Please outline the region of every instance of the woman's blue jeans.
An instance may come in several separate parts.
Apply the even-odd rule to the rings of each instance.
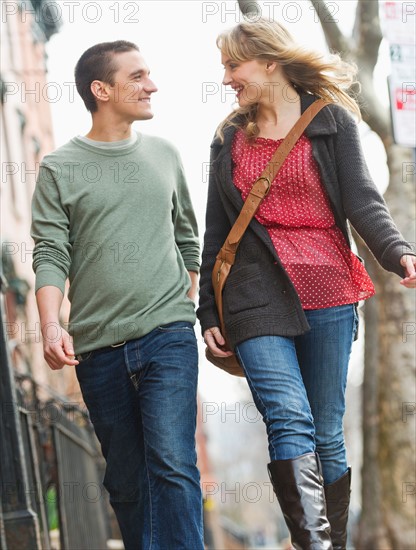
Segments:
[[[203,550],[202,499],[196,460],[195,437],[197,404],[196,395],[198,368],[197,344],[192,324],[185,322],[177,322],[157,328],[141,338],[129,341],[120,347],[109,347],[87,353],[76,369],[84,400],[107,463],[104,484],[110,495],[110,501],[116,514],[126,550],[176,550]]]
[[[352,344],[358,325],[358,317],[354,305],[344,305],[324,309],[304,311],[312,330],[303,335],[291,338],[276,336],[263,336],[250,339],[238,345],[236,351],[245,371],[254,401],[266,424],[271,460],[284,460],[298,457],[306,453],[317,452],[321,461],[325,484],[333,483],[347,471],[347,465],[343,431],[343,417],[345,410],[345,393],[349,358]]]

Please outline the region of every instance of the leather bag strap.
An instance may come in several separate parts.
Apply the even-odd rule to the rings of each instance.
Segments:
[[[239,215],[225,241],[226,249],[226,255],[223,259],[227,261],[235,259],[235,255],[239,243],[252,219],[256,213],[262,201],[270,191],[271,185],[282,165],[308,125],[323,107],[329,103],[320,99],[309,106],[295,124],[277,150],[260,176],[254,184],[247,198]]]
[[[319,111],[329,103],[322,99],[318,99],[307,108],[292,128],[275,153],[263,172],[253,185],[239,215],[229,233],[221,249],[217,255],[212,274],[212,281],[222,334],[225,335],[225,330],[222,306],[222,291],[231,268],[234,263],[238,246],[245,232],[263,200],[269,192],[272,183],[287,157],[306,128]]]

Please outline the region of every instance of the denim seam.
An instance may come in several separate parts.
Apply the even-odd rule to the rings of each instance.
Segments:
[[[150,535],[149,550],[151,550],[153,543],[153,506],[151,485],[150,478],[148,463],[147,450],[147,445],[143,423],[143,417],[141,416],[142,429],[144,446],[143,445],[144,451],[144,455],[148,485],[149,495],[149,503],[150,525]]]
[[[359,323],[360,319],[359,314],[356,307],[353,307],[353,321],[352,338],[352,342],[351,346],[353,344],[358,333]]]
[[[251,382],[252,393],[255,393],[265,412],[264,417],[264,421],[266,425],[268,436],[268,442],[270,446],[273,450],[275,456],[279,455],[278,454],[276,446],[269,435],[269,427],[270,419],[268,413],[268,409],[261,398],[261,397],[256,389],[254,384],[252,384],[252,380],[247,370],[244,365],[241,355],[239,352],[237,346],[236,352],[244,368],[247,380]],[[312,424],[313,424],[313,416],[311,411],[309,402],[308,401],[309,409],[309,413]],[[314,450],[309,452],[315,452]],[[259,411],[262,415],[261,411]],[[315,448],[315,441],[314,446]],[[272,457],[269,458],[273,459]]]
[[[247,381],[250,381],[250,385],[253,389],[252,391],[255,393],[264,410],[264,414],[260,412],[263,416],[265,424],[267,429],[267,433],[269,433],[268,426],[269,428],[270,420],[269,415],[266,407],[263,401],[255,387],[251,378],[244,364],[244,362],[237,348],[237,353],[244,368],[246,375]],[[276,450],[271,442],[272,437],[268,437],[270,444],[273,449],[274,456],[273,459],[277,456]]]
[[[138,391],[139,382],[141,377],[138,376],[138,372],[132,374],[129,364],[129,359],[128,355],[129,347],[128,342],[124,347],[124,356],[126,369],[131,382],[136,392]],[[138,345],[136,345],[135,353],[136,357],[137,364],[141,372],[141,364],[139,350]]]
[[[134,375],[134,379],[135,381],[133,383],[137,392],[138,388],[138,387],[143,376],[143,368],[142,363],[140,357],[140,352],[139,345],[137,342],[136,349],[136,356],[138,369],[136,373]]]
[[[266,424],[266,428],[267,427],[269,422],[269,418],[267,410],[267,408],[264,403],[257,391],[254,385],[246,367],[245,368],[244,362],[239,351],[237,346],[236,352],[239,358],[244,369],[246,375],[247,381],[250,381],[250,385],[253,389],[253,391],[256,395],[264,410],[264,420]],[[271,443],[275,455],[277,454],[273,443]]]
[[[150,535],[149,550],[151,550],[153,542],[153,516],[152,495],[150,479],[148,463],[147,454],[147,444],[145,436],[145,432],[143,424],[143,418],[140,414],[141,419],[143,438],[144,457],[146,468],[146,472],[148,484],[149,495]],[[138,390],[139,381],[137,378],[137,373],[131,374],[131,371],[129,367],[128,354],[128,343],[124,348],[125,362],[127,371],[130,379],[137,393]],[[142,367],[141,363],[140,358],[139,346],[136,344],[135,352],[138,366]]]

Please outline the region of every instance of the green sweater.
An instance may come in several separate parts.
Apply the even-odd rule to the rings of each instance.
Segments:
[[[32,236],[34,240],[33,267],[36,274],[36,290],[47,285],[57,286],[64,294],[66,278],[70,281],[69,297],[71,309],[68,331],[74,338],[75,353],[81,353],[145,335],[158,326],[177,321],[195,322],[194,302],[186,296],[190,286],[188,271],[199,271],[199,247],[196,221],[178,152],[169,142],[160,138],[139,134],[136,142],[112,148],[102,148],[75,138],[43,159],[32,203]]]

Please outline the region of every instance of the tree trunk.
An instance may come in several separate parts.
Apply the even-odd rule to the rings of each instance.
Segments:
[[[359,244],[360,254],[365,258],[366,266],[376,287],[377,296],[366,302],[365,309],[365,368],[363,390],[363,439],[362,500],[362,515],[356,539],[357,548],[372,550],[376,548],[405,550],[416,547],[416,537],[414,507],[415,435],[414,420],[415,386],[414,374],[416,361],[415,352],[415,293],[400,286],[397,277],[382,270],[365,247]],[[414,235],[414,216],[410,212],[415,209],[415,180],[409,177],[407,182],[402,176],[402,166],[411,161],[409,150],[391,145],[389,151],[390,184],[385,197],[392,215],[408,239]]]
[[[415,293],[400,286],[396,277],[380,269],[367,252],[366,264],[376,286],[377,296],[366,304],[365,311],[366,333],[363,422],[364,441],[362,481],[362,516],[357,541],[357,547],[364,550],[377,548],[406,550],[416,548],[416,531],[414,507],[415,483],[415,367],[416,363],[415,334]],[[388,149],[391,180],[385,197],[392,215],[407,238],[413,241],[415,234],[414,224],[415,206],[415,177],[403,177],[403,168],[411,161],[410,150],[392,145]]]

